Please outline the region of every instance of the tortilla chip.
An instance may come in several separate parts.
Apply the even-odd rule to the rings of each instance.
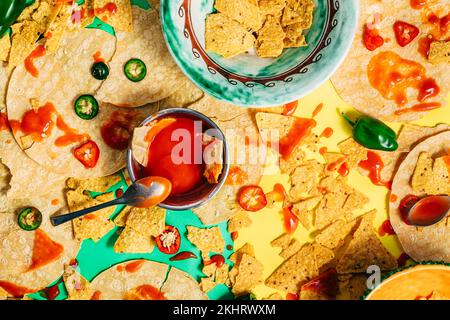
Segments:
[[[4,34],[0,39],[0,61],[8,62],[9,53],[11,48],[11,40],[8,34]]]
[[[225,244],[220,230],[218,227],[214,227],[207,229],[202,229],[195,227],[191,226],[187,226],[187,230],[188,232],[187,236],[188,240],[198,248],[201,252],[203,260],[208,259],[210,252],[219,254],[223,252]]]
[[[335,257],[335,255],[333,251],[319,244],[314,244],[313,252],[314,256],[314,259],[316,267],[319,272],[319,274],[330,268],[332,263]]]
[[[285,233],[283,234],[277,238],[271,241],[271,243],[270,243],[272,247],[276,247],[284,249],[286,249],[289,245],[291,241],[291,235],[287,233]]]
[[[252,289],[263,282],[263,265],[255,258],[247,254],[243,254],[240,263],[237,265],[238,273],[235,279],[232,289],[232,293],[237,296],[238,296],[250,293]]]
[[[204,158],[205,167],[204,176],[207,180],[209,184],[217,184],[222,173],[223,169],[223,141],[213,138],[213,140],[205,147],[203,152]]]
[[[114,245],[114,251],[118,253],[151,253],[154,247],[154,243],[151,237],[146,237],[140,234],[140,233],[129,227],[125,227],[119,236],[117,240]]]
[[[165,227],[165,209],[158,207],[153,207],[151,208],[132,208],[126,221],[126,228],[130,227],[139,233],[146,238],[159,236],[164,231]]]
[[[372,265],[379,266],[381,270],[385,271],[397,268],[397,261],[385,248],[378,238],[373,227],[373,220],[376,213],[376,209],[364,215],[361,220],[360,224],[353,235],[352,239],[340,257],[337,264],[336,270],[340,273],[362,273],[366,272],[368,267]]]
[[[259,10],[258,0],[216,0],[214,6],[219,12],[249,28],[253,29],[254,31],[258,30],[261,26],[262,22],[262,17]]]
[[[264,58],[274,58],[278,57],[282,54],[284,47],[284,42],[283,38],[278,40],[266,40],[258,41],[258,44],[256,50],[258,56]]]
[[[129,32],[133,31],[132,17],[131,0],[94,0],[94,11],[96,16],[101,20],[109,24],[117,31],[122,31]],[[114,13],[109,12],[109,11],[104,9],[106,5],[111,3],[115,4],[117,8]]]
[[[257,37],[258,41],[264,41],[277,40],[284,39],[285,35],[285,33],[282,28],[280,22],[274,16],[270,15],[266,17],[263,27],[257,32],[258,36]]]
[[[360,299],[368,289],[367,282],[367,276],[364,274],[350,274],[346,275],[338,275],[338,282],[340,294],[340,299],[360,300]]]
[[[280,169],[282,173],[289,174],[297,167],[302,164],[306,157],[304,152],[298,147],[293,151],[293,152],[290,157],[286,160],[282,158],[280,160]]]
[[[330,298],[326,295],[318,291],[314,290],[301,290],[299,296],[299,300],[314,300],[312,301],[321,300],[330,300]]]
[[[229,279],[229,267],[226,263],[219,268],[216,269],[215,276],[215,282],[218,284],[224,284],[228,285]]]
[[[216,285],[216,284],[212,278],[201,278],[200,283],[200,288],[203,292],[207,292],[214,288]]]
[[[241,211],[234,215],[228,222],[228,232],[232,233],[241,229],[249,227],[252,223],[252,221],[247,213],[243,211]]]
[[[308,230],[312,227],[312,221],[314,210],[318,205],[322,199],[321,195],[317,196],[316,196],[306,199],[294,204],[291,210],[297,217],[298,218],[300,223]]]
[[[33,49],[37,40],[42,32],[40,25],[34,21],[23,21],[12,26],[13,30],[11,47],[9,63],[12,67],[17,66],[23,62]]]
[[[7,291],[6,291],[2,288],[0,288],[0,300],[7,300],[7,299],[9,295]]]
[[[106,192],[112,187],[116,184],[122,180],[119,174],[115,174],[110,176],[98,178],[80,179],[73,178],[69,178],[66,182],[67,187],[73,190],[80,189],[83,191],[90,191],[102,193]]]
[[[341,247],[345,242],[346,237],[350,234],[359,221],[356,219],[349,222],[343,220],[339,220],[335,222],[323,230],[315,237],[315,241],[321,245],[330,249],[333,250]]]
[[[230,19],[226,16],[222,14],[211,14],[206,18],[205,36],[206,50],[214,52],[226,58],[229,58],[246,52],[254,47],[255,39],[251,32],[237,22]]]
[[[64,33],[67,29],[71,21],[72,13],[72,7],[66,4],[62,6],[57,15],[55,19],[49,24],[47,29],[45,32],[45,39],[46,37],[45,43],[46,53],[53,53],[58,49],[60,41]]]
[[[292,202],[298,202],[313,190],[315,190],[319,182],[318,180],[323,176],[324,166],[314,160],[309,160],[308,162],[302,165],[297,167],[293,172],[290,177],[291,183],[291,189],[289,192],[289,200]]]
[[[352,137],[338,144],[339,149],[346,157],[345,161],[350,169],[357,168],[359,163],[363,160],[367,160],[367,152],[368,150],[356,142]]]
[[[282,22],[283,26],[287,26],[296,23],[300,23],[303,30],[311,27],[313,18],[313,14],[315,7],[314,1],[308,0],[287,0],[286,6],[284,10],[282,18]]]
[[[308,46],[306,39],[304,35],[299,35],[298,37],[293,39],[289,38],[285,38],[284,41],[284,47],[287,48],[296,48],[306,46]]]
[[[278,293],[275,293],[271,294],[271,295],[267,297],[262,299],[263,300],[286,300]]]
[[[166,98],[158,102],[160,110],[168,109],[169,108],[180,107],[185,108],[201,100],[205,95],[203,91],[196,86],[193,82],[186,78],[183,83],[173,94]]]
[[[126,226],[126,222],[131,211],[132,211],[133,207],[127,206],[115,217],[114,222],[117,226],[121,227],[125,227]]]
[[[296,253],[301,249],[303,245],[302,242],[299,241],[295,239],[292,239],[288,246],[281,251],[280,254],[281,257],[286,260]]]
[[[72,222],[74,230],[74,235],[77,240],[90,239],[97,241],[99,240],[114,227],[114,223],[108,218],[114,213],[115,207],[111,207],[100,210],[96,212],[74,220]],[[68,205],[71,212],[77,211],[97,205],[114,199],[114,194],[112,193],[99,196],[94,199],[89,196],[82,193],[78,190],[68,190],[66,194]]]
[[[434,160],[428,153],[424,152],[419,156],[415,170],[412,179],[412,186],[415,192],[432,195],[445,194],[450,194],[450,176],[449,171],[447,168],[446,159],[450,159],[450,156],[441,157]]]
[[[194,279],[188,274],[182,271],[175,268],[171,268],[165,281],[162,287],[161,286],[161,291],[167,299],[172,300],[207,300],[208,298],[200,288],[198,282]]]
[[[282,12],[286,5],[286,0],[259,0],[258,3],[260,12],[263,16],[268,15],[277,16],[275,17],[281,16]]]
[[[245,254],[250,256],[255,257],[254,246],[249,243],[247,243],[244,245],[234,253],[230,256],[230,261],[231,261],[235,264],[239,264],[241,260],[243,255]]]
[[[431,43],[428,57],[428,61],[433,64],[446,63],[450,63],[450,41],[446,40],[448,41],[435,41]]]
[[[64,269],[63,280],[64,280],[64,284],[68,294],[67,300],[90,300],[94,292],[90,287],[90,283],[80,274],[76,267],[70,265],[66,265]]]
[[[36,0],[30,5],[25,7],[25,8],[19,16],[17,20],[17,22],[21,22],[25,20],[31,20],[32,18],[33,13],[35,12],[40,5],[40,2],[43,0]]]

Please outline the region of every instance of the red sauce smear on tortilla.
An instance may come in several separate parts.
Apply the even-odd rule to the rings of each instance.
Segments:
[[[299,300],[299,298],[300,298],[298,294],[292,293],[288,293],[286,296],[286,300],[292,300],[290,301]]]
[[[326,147],[322,147],[319,149],[319,153],[322,155],[323,155],[328,152],[328,148]]]
[[[420,64],[414,61],[408,60],[402,58],[394,52],[387,51],[377,54],[370,60],[367,71],[370,84],[386,99],[395,101],[398,106],[403,106],[408,102],[407,95],[407,91],[412,88],[418,90],[418,95],[417,100],[420,102],[438,95],[441,90],[434,79],[426,77],[426,69]]]
[[[190,259],[196,259],[197,257],[195,254],[189,251],[184,251],[177,254],[169,259],[171,261],[180,261]]]
[[[413,9],[419,10],[423,8],[427,5],[428,0],[410,0],[410,4]]]
[[[206,261],[204,261],[204,265],[206,266],[208,265],[215,264],[217,268],[221,268],[224,264],[225,262],[225,258],[221,255],[215,255],[211,257],[210,260]]]
[[[242,170],[239,166],[234,166],[230,167],[228,175],[226,180],[226,184],[231,185],[240,185],[244,184],[248,176],[246,172]]]
[[[338,279],[338,275],[336,269],[329,269],[307,283],[301,287],[301,291],[308,290],[320,293],[325,295],[330,298],[335,298],[339,292]]]
[[[19,286],[13,283],[5,281],[0,281],[0,288],[4,289],[8,294],[15,298],[21,298],[26,294],[32,293],[36,290],[34,290],[21,286]]]
[[[64,135],[56,139],[55,144],[56,146],[61,147],[67,146],[76,143],[80,143],[90,139],[90,136],[87,134],[80,134],[74,129],[67,125],[66,123],[61,116],[58,115],[56,124],[58,129],[64,132]]]
[[[235,231],[231,233],[231,237],[233,241],[236,241],[237,240],[239,236],[239,232],[237,231]]]
[[[313,118],[314,118],[322,111],[324,104],[322,103],[318,105],[317,105],[313,112],[312,117]]]
[[[378,232],[379,236],[383,237],[384,236],[395,235],[395,232],[389,219],[387,220],[385,220],[379,228]]]
[[[289,103],[284,106],[282,114],[286,116],[292,116],[295,112],[297,109],[298,105],[298,101],[294,101],[294,102]]]
[[[110,118],[100,129],[102,137],[104,141],[107,145],[113,149],[118,150],[123,150],[127,149],[134,128],[133,124],[137,113],[130,111],[126,112],[122,111],[116,111],[112,113]]]
[[[134,289],[135,293],[142,299],[134,299],[137,300],[167,300],[167,299],[162,292],[158,289],[151,285],[142,285]]]
[[[397,260],[399,268],[400,267],[402,267],[406,265],[407,261],[411,259],[409,255],[405,253],[402,253]]]
[[[433,28],[430,33],[420,39],[419,40],[418,52],[425,58],[428,59],[430,51],[431,44],[436,41],[443,40],[449,40],[449,38],[445,39],[450,23],[450,13],[440,18],[435,14],[433,13],[427,16],[427,22],[433,26]]]
[[[7,114],[3,112],[0,112],[0,131],[5,130],[10,130],[10,127],[8,119]]]
[[[407,195],[401,200],[399,205],[399,209],[403,222],[409,225],[408,216],[410,210],[420,199],[420,198],[414,195]]]
[[[302,140],[310,134],[312,129],[316,126],[316,122],[313,119],[297,118],[292,126],[289,131],[287,135],[281,138],[279,144],[279,150],[281,155],[285,160],[289,159],[289,158],[294,150]]]
[[[54,261],[60,257],[64,250],[64,248],[61,244],[57,243],[50,238],[46,233],[39,229],[35,231],[34,245],[31,265],[27,271],[32,271],[40,268]]]
[[[34,60],[36,59],[44,56],[46,52],[45,46],[43,45],[39,45],[31,52],[25,60],[24,62],[25,68],[29,74],[30,73],[33,77],[38,77],[39,75],[39,71],[34,64]]]
[[[105,62],[104,58],[101,57],[101,53],[102,52],[98,51],[93,55],[94,62],[96,63],[101,62]]]
[[[340,175],[344,177],[348,175],[350,173],[350,169],[346,161],[345,162],[346,158],[344,157],[343,157],[327,165],[326,169],[329,171],[333,171],[337,169],[337,171]]]
[[[140,261],[136,261],[126,264],[125,266],[125,270],[129,273],[134,273],[140,270],[143,265],[145,262],[145,260],[138,260]]]
[[[101,294],[103,294],[99,291],[95,291],[91,297],[90,300],[100,300]]]
[[[363,160],[359,163],[359,167],[369,172],[369,177],[373,184],[380,186],[384,186],[389,189],[391,189],[391,181],[387,182],[382,180],[381,173],[384,167],[384,164],[380,156],[376,153],[372,151],[367,151],[367,160]]]
[[[320,136],[322,137],[329,138],[334,134],[334,130],[330,127],[326,127],[328,128],[325,128],[323,132],[322,132]]]
[[[391,194],[390,198],[390,202],[396,202],[398,200],[398,196],[394,194]]]
[[[51,205],[55,206],[59,204],[59,199],[55,199],[51,200]]]
[[[292,207],[286,207],[284,208],[283,209],[283,213],[284,227],[286,232],[290,234],[293,234],[296,230],[298,226],[299,221],[297,217],[292,211]]]
[[[337,172],[340,173],[338,174],[344,177],[349,175],[350,171],[350,169],[347,163],[348,162],[344,162],[339,168]]]
[[[437,109],[441,107],[442,106],[441,103],[437,102],[431,102],[429,103],[425,103],[417,104],[409,108],[407,108],[395,111],[396,116],[397,115],[401,115],[406,113],[415,112],[423,112]]]
[[[118,8],[116,4],[111,2],[106,4],[103,7],[95,9],[95,14],[100,15],[107,12],[108,13],[111,15],[115,14],[117,12]]]

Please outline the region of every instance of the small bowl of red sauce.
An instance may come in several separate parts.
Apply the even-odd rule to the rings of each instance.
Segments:
[[[178,108],[162,110],[150,116],[134,131],[133,140],[128,149],[127,160],[127,167],[132,182],[150,176],[158,176],[166,178],[172,182],[172,190],[170,196],[158,206],[171,210],[187,210],[199,207],[214,197],[225,183],[229,169],[229,152],[224,134],[217,125],[208,117],[194,110]]]

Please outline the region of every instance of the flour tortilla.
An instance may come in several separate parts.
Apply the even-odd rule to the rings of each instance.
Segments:
[[[132,8],[133,14],[134,32],[117,32],[117,50],[110,64],[110,75],[107,80],[103,83],[97,95],[99,99],[117,106],[128,107],[137,107],[164,99],[174,93],[182,83],[183,75],[174,62],[166,46],[162,32],[159,14],[155,9],[144,10],[135,6]],[[147,70],[147,75],[141,82],[132,82],[124,75],[124,66],[128,60],[136,58],[140,59],[146,64]]]
[[[8,212],[4,213],[0,213],[0,281],[4,281],[11,282],[17,285],[26,287],[35,291],[39,291],[56,280],[64,272],[64,264],[68,264],[71,259],[75,258],[79,248],[80,243],[74,240],[72,226],[71,224],[66,224],[56,227],[51,225],[49,217],[57,212],[64,210],[64,199],[58,198],[60,205],[52,205],[51,200],[43,197],[39,198],[8,201]],[[60,244],[64,247],[64,252],[58,259],[49,264],[31,272],[26,272],[31,263],[34,244],[34,231],[24,231],[18,226],[17,219],[17,211],[25,207],[34,206],[39,209],[43,215],[43,220],[40,230],[44,231],[52,240]]]
[[[450,262],[450,225],[447,218],[441,221],[441,222],[431,226],[421,228],[417,228],[406,224],[402,221],[401,214],[398,208],[401,200],[408,195],[425,196],[422,194],[417,194],[412,188],[410,182],[417,164],[418,157],[421,153],[426,152],[433,156],[445,154],[450,147],[450,131],[446,131],[430,138],[417,145],[407,156],[400,166],[396,175],[393,181],[392,192],[398,199],[394,202],[390,202],[390,220],[395,231],[406,253],[412,258],[417,261],[425,261],[429,260]]]
[[[226,138],[230,154],[230,168],[238,167],[244,172],[246,176],[242,184],[231,185],[226,182],[216,196],[200,208],[194,209],[194,212],[204,224],[209,225],[219,223],[228,220],[234,215],[242,210],[237,201],[237,197],[240,189],[244,186],[249,185],[258,185],[262,177],[267,153],[267,149],[265,145],[261,143],[258,146],[259,132],[255,122],[254,115],[251,111],[215,100],[209,96],[205,96],[202,100],[190,106],[189,108],[200,112],[213,119],[223,132]],[[249,144],[245,136],[253,140]]]
[[[449,91],[450,81],[450,75],[447,64],[440,64],[434,65],[428,62],[418,51],[418,40],[427,34],[430,28],[427,24],[423,24],[421,14],[426,10],[415,10],[411,8],[409,1],[388,0],[381,2],[377,0],[365,0],[360,2],[360,18],[352,48],[345,61],[332,78],[332,82],[340,96],[348,103],[358,110],[373,117],[388,121],[411,121],[421,118],[427,112],[412,112],[399,115],[393,114],[398,108],[394,101],[384,99],[377,90],[370,85],[367,75],[367,66],[371,58],[380,52],[392,51],[406,59],[415,61],[421,64],[426,68],[427,76],[436,80],[441,90],[439,96],[428,100],[439,102],[445,107],[445,98]],[[380,13],[384,18],[380,25],[380,35],[391,40],[372,52],[366,49],[363,42],[363,29],[369,18],[373,13]],[[393,30],[393,23],[398,20],[404,21],[419,27],[421,34],[411,43],[403,48],[398,45]],[[441,0],[430,5],[435,13],[448,14],[448,1]],[[417,90],[411,90],[408,96],[408,104],[401,108],[407,108],[417,104]]]
[[[174,268],[169,269],[169,266],[161,263],[150,261],[145,261],[137,271],[130,273],[125,270],[126,265],[138,260],[134,260],[125,262],[112,267],[101,273],[91,282],[91,288],[93,292],[100,291],[100,300],[123,300],[126,293],[131,290],[143,285],[150,285],[161,290],[168,299],[179,299],[179,289],[187,290],[183,293],[190,299],[200,299],[202,295],[199,294],[200,291],[198,283],[185,273]],[[179,286],[172,281],[180,281]]]

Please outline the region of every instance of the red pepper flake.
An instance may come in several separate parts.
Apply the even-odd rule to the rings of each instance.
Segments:
[[[390,197],[390,202],[396,202],[398,200],[398,196],[394,194],[391,194]]]
[[[380,237],[386,236],[395,235],[395,232],[390,221],[391,220],[385,220],[379,228],[378,232]]]

